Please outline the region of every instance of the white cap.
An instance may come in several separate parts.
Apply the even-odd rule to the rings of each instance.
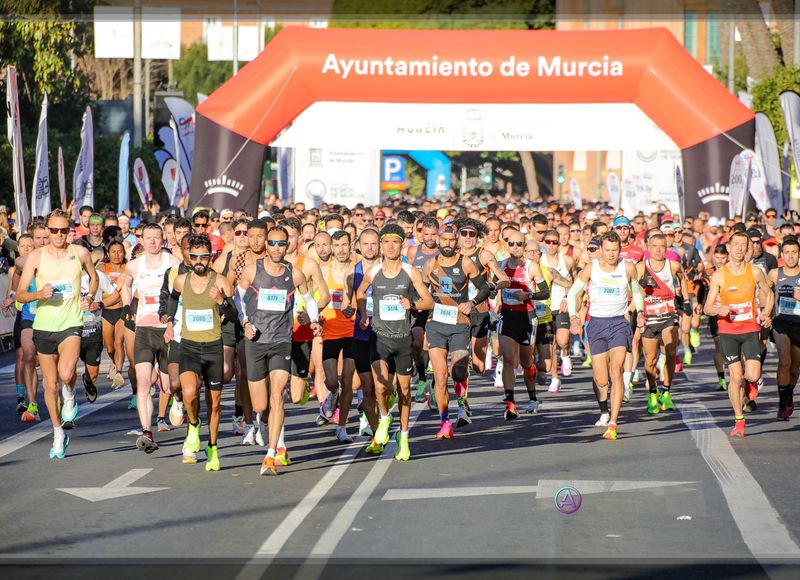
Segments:
[[[257,217],[259,218],[257,219],[262,219],[266,217],[271,217],[271,216],[270,212],[264,210],[260,212],[259,212]]]
[[[235,213],[230,209],[226,208],[226,209],[221,210],[220,215],[221,217],[227,215],[232,215]]]
[[[711,216],[708,220],[708,223],[709,227],[717,227],[721,225],[721,220],[715,216]]]
[[[597,213],[593,210],[590,211],[586,213],[585,219],[590,220],[597,219],[598,217]]]

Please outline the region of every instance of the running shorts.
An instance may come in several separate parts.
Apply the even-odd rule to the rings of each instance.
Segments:
[[[412,360],[412,345],[410,336],[394,337],[389,337],[377,335],[374,345],[373,360],[380,360],[385,361],[388,366],[390,374],[397,374],[403,376],[408,376],[412,374],[413,367]]]
[[[661,339],[663,331],[669,328],[678,326],[678,322],[677,319],[669,319],[663,321],[645,325],[642,335],[643,338],[654,339]]]
[[[592,356],[604,353],[614,348],[623,347],[630,351],[632,340],[632,335],[631,326],[628,320],[623,316],[606,318],[593,317],[587,322],[586,329],[587,338]]]
[[[192,372],[202,379],[208,389],[214,391],[222,391],[223,355],[223,345],[221,339],[209,342],[199,342],[182,339],[180,346],[180,374]]]
[[[171,340],[168,346],[168,364],[176,364],[180,365],[181,355],[181,342],[179,341]]]
[[[122,310],[121,306],[120,308],[110,309],[103,308],[102,313],[102,319],[108,322],[111,326],[115,326],[118,321],[122,318]]]
[[[554,315],[554,324],[556,330],[569,329],[571,325],[570,322],[570,316],[568,312],[563,313],[559,312]]]
[[[134,364],[157,362],[160,368],[165,371],[168,365],[168,350],[167,345],[164,339],[164,328],[152,327],[137,327],[135,332],[134,349]]]
[[[270,371],[279,370],[290,373],[292,364],[292,349],[290,343],[274,343],[268,344],[255,342],[251,340],[245,340],[245,354],[247,361],[247,377],[248,381],[256,381],[265,380]]]
[[[508,310],[502,310],[500,316],[498,323],[498,328],[499,334],[510,338],[519,344],[525,346],[531,345],[531,337],[534,331],[534,325],[528,312],[519,312]]]
[[[726,365],[729,365],[741,362],[743,356],[748,360],[760,360],[761,350],[759,331],[739,334],[729,334],[719,333],[720,347]]]
[[[470,335],[474,338],[484,338],[488,336],[490,324],[490,315],[488,311],[484,312],[472,311],[470,315],[471,324],[470,329]]]
[[[333,359],[338,360],[340,353],[343,353],[343,359],[354,359],[353,348],[354,337],[345,337],[343,338],[324,340],[322,346],[322,361]]]
[[[18,313],[15,322],[13,330],[13,341],[15,350],[21,348],[21,335],[23,330],[32,328],[33,321],[24,319],[21,314]]]
[[[82,340],[81,343],[79,357],[84,364],[88,366],[98,367],[100,365],[101,355],[103,348],[103,344],[101,340]]]
[[[471,326],[456,324],[452,325],[433,321],[429,321],[426,327],[426,334],[429,349],[434,348],[442,348],[446,349],[450,352],[463,351],[469,352],[471,344]]]
[[[292,342],[290,352],[291,359],[290,372],[291,376],[301,378],[307,378],[309,371],[312,346],[312,342]]]
[[[540,345],[548,345],[552,344],[554,337],[554,325],[553,321],[539,323],[536,331],[535,344]]]
[[[53,332],[33,329],[33,340],[38,354],[43,355],[54,355],[58,353],[58,346],[66,339],[73,336],[80,338],[82,334],[82,327],[69,327],[62,331],[57,331]]]
[[[787,321],[783,321],[779,318],[774,318],[772,324],[772,328],[775,333],[788,336],[792,346],[796,347],[800,347],[800,325],[790,323]]]
[[[374,333],[370,333],[369,340],[363,340],[355,339],[353,342],[353,352],[356,370],[358,374],[371,373],[371,365],[376,359],[372,359],[375,352],[375,342],[376,338]]]

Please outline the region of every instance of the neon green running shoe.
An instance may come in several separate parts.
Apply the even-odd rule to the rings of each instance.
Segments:
[[[690,350],[687,350],[684,355],[682,359],[683,365],[686,366],[690,366],[692,363],[692,354]]]
[[[691,346],[695,348],[695,349],[699,348],[701,343],[700,338],[700,334],[698,330],[692,327],[689,332],[689,338]]]
[[[388,400],[388,410],[391,411],[394,407],[397,401],[397,395],[396,391],[393,391]]]
[[[199,419],[196,426],[194,426],[190,423],[187,424],[187,435],[185,441],[186,448],[191,452],[199,452],[201,447],[200,438],[200,434],[199,434],[201,423]]]
[[[670,391],[664,390],[659,398],[662,411],[673,411],[677,410],[675,405],[672,399]]]
[[[395,454],[395,459],[399,461],[408,461],[411,457],[408,440],[408,434],[404,435],[398,431],[395,438],[397,443],[398,448]]]
[[[429,410],[439,411],[438,410],[438,408],[435,395],[435,389],[431,388],[428,399],[428,406]]]
[[[374,441],[381,445],[386,445],[389,441],[389,432],[388,432],[392,422],[392,416],[391,414],[386,417],[381,417],[379,420],[378,427],[375,433],[374,437]]]
[[[307,404],[310,399],[311,391],[310,382],[306,379],[305,383],[305,387],[303,395],[300,401],[299,400],[299,405],[303,406]]]
[[[218,446],[214,445],[214,446],[207,445],[205,448],[205,452],[207,459],[205,466],[205,471],[220,471],[220,465],[218,451]]]
[[[365,453],[375,455],[379,455],[382,453],[384,446],[381,444],[376,442],[374,438],[373,438],[370,443],[365,449]]]
[[[427,387],[427,381],[421,379],[417,382],[416,387],[415,402],[422,403],[425,399]]]
[[[588,356],[581,366],[584,368],[588,368],[592,366],[592,360],[591,356]]]
[[[138,395],[134,394],[131,399],[127,408],[130,410],[136,410],[137,408],[137,396]]]
[[[725,378],[719,378],[718,381],[718,386],[716,390],[718,391],[722,391],[727,390],[727,382]]]
[[[658,414],[660,410],[659,405],[658,398],[658,394],[651,392],[648,397],[647,412],[652,415]]]

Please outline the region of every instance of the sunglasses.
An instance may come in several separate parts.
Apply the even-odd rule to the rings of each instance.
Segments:
[[[614,227],[615,230],[624,229],[630,229],[630,226],[626,225],[619,225]]]
[[[268,239],[267,244],[272,247],[283,247],[288,246],[288,241],[286,240],[269,240]]]
[[[374,221],[385,221],[385,218],[383,217],[376,217],[375,216]]]
[[[59,228],[49,227],[49,232],[54,235],[58,234],[67,235],[70,231],[69,227],[63,228]]]
[[[189,256],[190,260],[199,260],[212,257],[210,253],[196,254],[190,253]]]
[[[233,220],[233,217],[231,216],[224,216],[226,217],[222,217],[221,220],[224,221],[228,222]]]
[[[590,253],[592,253],[598,250],[599,248],[595,246],[591,246],[587,248]]]
[[[356,217],[363,217],[365,215],[364,212],[357,212],[353,215]]]
[[[777,216],[777,214],[766,214],[766,218],[770,219],[778,217]]]
[[[234,232],[234,236],[240,237],[241,236],[246,236],[247,234],[247,230],[245,229],[241,229],[243,230],[235,230]]]
[[[458,233],[460,237],[465,237],[472,238],[477,237],[477,231],[473,230],[462,230]]]
[[[526,242],[524,241],[518,241],[516,242],[506,242],[509,247],[521,247],[525,246]]]
[[[570,229],[570,233],[579,233],[582,231],[579,229]]]
[[[193,223],[193,227],[198,228],[206,228],[208,227],[208,223],[195,223],[197,222]]]
[[[761,245],[762,244],[762,240],[758,239],[753,239],[752,242],[757,245]]]
[[[554,240],[550,239],[552,240],[544,240],[544,243],[547,245],[556,245],[558,244],[558,240]]]

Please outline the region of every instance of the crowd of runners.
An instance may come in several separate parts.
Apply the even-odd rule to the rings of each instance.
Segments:
[[[16,238],[18,255],[11,269],[4,309],[15,314],[17,412],[24,423],[40,421],[39,375],[54,435],[50,458],[65,458],[78,411],[78,373],[88,402],[96,401],[102,352],[107,353],[111,389],[132,388],[129,408],[137,410],[140,432],[135,447],[148,454],[158,450],[158,432],[186,429],[181,461],[192,465],[203,448],[206,472],[220,470],[221,391],[236,390],[231,427],[243,445],[267,446],[260,473],[268,476],[288,465],[292,433],[284,430],[285,405],[319,404],[316,425],[335,425],[335,440],[349,445],[355,434],[369,437],[365,453],[380,454],[392,435],[395,416],[396,460],[411,458],[409,423],[412,402],[425,403],[441,419],[436,439],[448,439],[471,423],[470,377],[494,372],[494,386],[503,391],[505,420],[544,410],[536,390],[557,394],[576,361],[592,369],[592,387],[598,408],[597,431],[607,441],[618,438],[621,405],[629,401],[642,372],[646,379],[648,414],[676,410],[672,384],[700,346],[700,325],[708,323],[718,380],[711,387],[728,393],[734,417],[732,436],[745,437],[745,414],[756,411],[768,341],[777,349],[778,420],[790,419],[800,362],[800,225],[781,219],[774,210],[726,221],[705,215],[680,219],[668,212],[626,216],[601,205],[579,212],[572,207],[483,198],[460,204],[456,201],[393,202],[379,207],[294,204],[251,215],[242,210],[195,210],[190,218],[150,212],[140,220],[82,207],[75,222],[61,209],[35,221]],[[529,400],[517,400],[518,376]],[[201,397],[205,403],[207,425],[201,424]]]

